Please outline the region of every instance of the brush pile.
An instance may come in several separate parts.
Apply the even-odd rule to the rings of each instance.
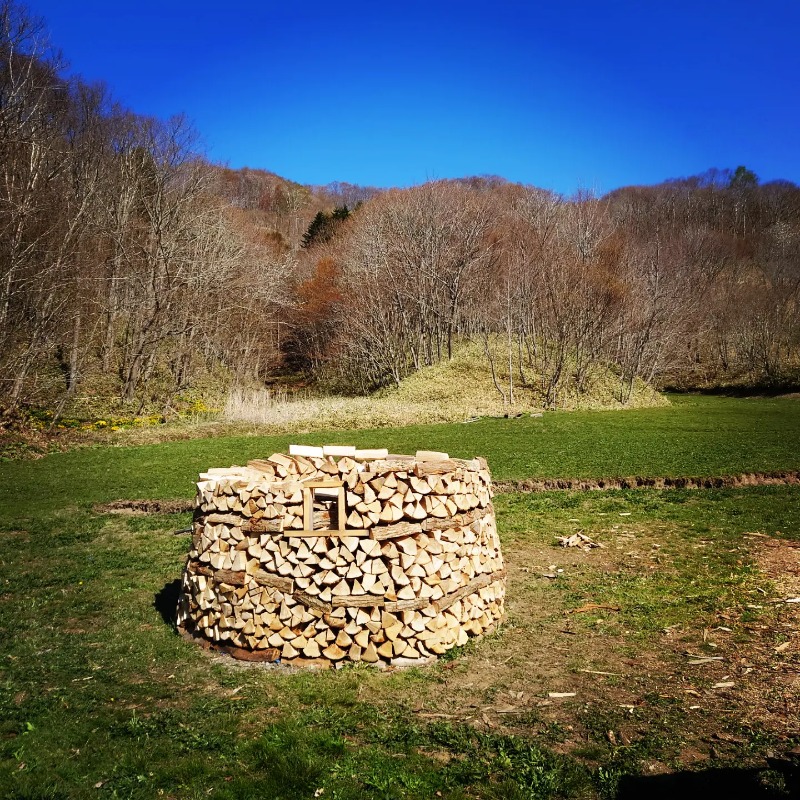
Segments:
[[[323,667],[354,661],[397,666],[428,662],[451,648],[494,629],[504,614],[505,572],[495,524],[490,473],[484,459],[450,459],[447,454],[421,451],[413,457],[339,446],[320,448],[292,445],[289,455],[279,454],[241,466],[203,472],[198,485],[192,545],[183,577],[177,624],[185,634],[240,659]]]

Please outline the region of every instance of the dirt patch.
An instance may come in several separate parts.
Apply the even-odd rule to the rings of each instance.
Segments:
[[[787,597],[800,595],[800,542],[787,540],[763,538],[762,543],[756,554],[756,562],[761,570],[774,584],[777,593]]]
[[[775,471],[777,472],[747,473],[731,476],[693,477],[643,477],[637,476],[621,478],[583,479],[560,478],[556,479],[525,479],[517,481],[496,481],[494,487],[497,493],[513,492],[532,493],[558,490],[571,491],[587,491],[633,489],[705,489],[779,485],[800,485],[800,471]]]
[[[95,504],[92,509],[97,513],[106,514],[135,515],[156,514],[174,514],[191,512],[194,507],[193,501],[184,499],[175,499],[171,500],[119,500],[104,504]]]
[[[757,538],[751,535],[753,560],[760,572],[773,583],[773,592],[760,597],[738,609],[731,609],[720,613],[719,626],[704,632],[708,641],[718,646],[714,652],[725,659],[694,668],[705,673],[693,682],[707,696],[716,693],[716,701],[708,706],[722,719],[735,719],[743,729],[755,724],[780,740],[792,740],[800,735],[800,603],[785,602],[800,596],[800,543],[786,540]],[[717,749],[737,743],[724,737],[715,744]],[[750,621],[741,621],[742,610],[756,617]],[[684,681],[690,677],[687,668],[684,672]]]
[[[658,570],[672,569],[669,559],[654,557],[652,540],[644,529],[634,539],[620,533],[603,537],[607,547],[585,551],[520,540],[504,546],[508,565],[507,625],[472,651],[439,668],[441,679],[421,688],[413,709],[424,720],[466,723],[482,730],[538,737],[556,750],[590,758],[591,749],[643,748],[654,735],[675,745],[671,760],[688,768],[708,759],[753,759],[753,731],[771,736],[779,751],[791,748],[800,734],[800,605],[774,601],[800,595],[800,548],[794,542],[749,539],[756,567],[774,582],[776,596],[757,593],[752,602],[718,612],[715,618],[666,629],[654,639],[641,638],[625,628],[624,617],[609,608],[591,608],[593,597],[580,593],[584,575],[596,582],[598,575],[638,574],[644,580]]]
[[[457,720],[485,728],[530,735],[532,731],[545,731],[556,724],[569,734],[569,726],[577,733],[577,716],[590,703],[601,701],[614,706],[636,706],[644,689],[636,673],[649,674],[655,668],[652,656],[642,653],[632,660],[626,651],[623,631],[610,607],[590,610],[597,623],[587,628],[583,621],[584,613],[570,613],[563,605],[563,594],[571,581],[579,581],[587,572],[615,570],[615,556],[607,549],[587,551],[519,542],[504,547],[508,568],[507,622],[498,634],[479,645],[479,654],[465,656],[441,667],[443,679],[427,697],[420,697],[414,710],[424,718]]]

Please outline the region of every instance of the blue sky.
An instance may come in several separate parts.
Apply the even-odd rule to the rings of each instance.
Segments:
[[[659,2],[520,2],[516,0],[397,2],[220,2],[172,0],[109,3],[96,0],[29,0],[29,10],[46,18],[53,38],[77,74],[107,83],[117,99],[139,113],[160,116],[183,112],[195,123],[210,159],[231,165],[265,168],[302,183],[322,184],[336,180],[380,186],[410,185],[429,179],[489,173],[567,193],[582,187],[601,191],[745,163],[763,179],[800,179],[800,5],[796,0],[707,0]]]

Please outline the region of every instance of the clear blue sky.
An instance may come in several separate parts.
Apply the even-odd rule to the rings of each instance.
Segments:
[[[155,0],[29,0],[29,10],[44,17],[75,73],[107,83],[117,98],[138,113],[161,116],[184,111],[199,130],[209,158],[231,165],[266,168],[299,182],[321,184],[336,180],[381,186],[414,184],[428,179],[488,173],[569,193],[581,186],[601,191],[745,163],[764,180],[784,178],[800,183],[800,4],[795,0],[719,0],[524,2],[520,0],[368,2]]]

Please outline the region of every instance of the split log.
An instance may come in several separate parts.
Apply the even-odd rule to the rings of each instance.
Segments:
[[[333,661],[338,661],[345,657],[346,653],[335,643],[325,648],[322,652],[325,657]]]

